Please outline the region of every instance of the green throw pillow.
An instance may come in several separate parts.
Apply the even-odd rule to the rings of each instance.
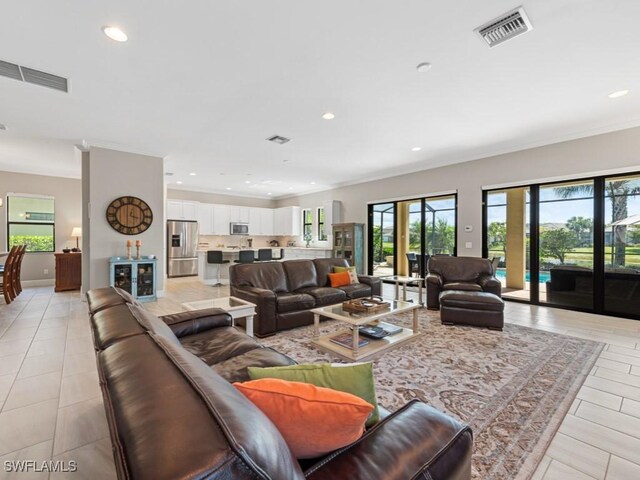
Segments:
[[[367,420],[366,426],[371,426],[379,421],[379,413],[377,403],[373,376],[372,363],[340,364],[306,364],[278,367],[248,367],[249,376],[251,380],[266,378],[275,378],[288,381],[294,381],[312,384],[316,386],[329,388],[355,395],[373,405],[374,409]]]
[[[340,273],[345,271],[349,272],[351,284],[355,284],[359,283],[359,282],[355,266],[346,267],[334,266],[333,269],[334,273]]]

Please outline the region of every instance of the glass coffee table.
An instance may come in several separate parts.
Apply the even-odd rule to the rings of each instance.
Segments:
[[[371,313],[353,313],[345,311],[340,304],[317,308],[310,310],[314,315],[314,335],[312,343],[321,349],[335,354],[347,360],[358,361],[372,358],[388,350],[403,344],[423,334],[419,331],[417,312],[421,306],[416,303],[412,303],[399,300],[388,300],[391,305],[387,309]],[[359,347],[361,337],[358,327],[368,324],[376,325],[380,321],[393,314],[401,313],[413,311],[412,328],[404,328],[398,333],[378,339],[365,338],[370,342],[366,345]],[[321,316],[330,318],[345,323],[349,328],[331,334],[320,336],[319,325]],[[331,339],[347,331],[352,337],[351,348],[334,343]]]
[[[182,306],[188,310],[197,310],[209,308],[220,308],[230,314],[233,320],[234,326],[237,318],[245,318],[246,334],[253,337],[253,318],[255,314],[255,310],[256,304],[231,296],[212,299],[183,303]]]

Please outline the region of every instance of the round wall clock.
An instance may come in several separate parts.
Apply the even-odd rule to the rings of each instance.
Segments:
[[[106,214],[108,223],[117,231],[126,235],[134,235],[139,234],[147,230],[153,221],[153,216],[152,211],[146,202],[136,197],[130,196],[124,196],[113,200],[107,209]]]

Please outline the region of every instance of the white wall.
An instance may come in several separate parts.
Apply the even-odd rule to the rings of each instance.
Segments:
[[[163,251],[165,238],[163,158],[135,154],[99,148],[91,148],[83,174],[88,170],[89,178],[88,199],[82,199],[90,204],[88,221],[90,258],[89,267],[89,289],[109,286],[109,260],[110,256],[126,255],[126,240],[142,240],[142,255],[155,254],[157,258],[157,289],[162,291],[164,284],[164,260]],[[120,234],[109,225],[106,219],[106,209],[113,200],[124,195],[137,196],[147,203],[153,212],[153,222],[149,229],[141,234],[132,236]]]
[[[73,227],[81,226],[81,209],[80,205],[81,193],[81,181],[76,179],[7,172],[1,171],[0,176],[0,194],[4,205],[0,209],[0,250],[3,251],[7,248],[6,229],[7,213],[6,196],[8,192],[54,196],[55,200],[55,243],[56,251],[61,252],[63,248],[67,247],[71,248],[76,246],[76,240],[70,237]],[[55,259],[53,253],[27,253],[24,257],[21,274],[22,281],[47,280],[52,284],[55,278]],[[45,268],[49,272],[44,274]]]
[[[325,200],[338,200],[342,202],[343,221],[367,223],[367,202],[387,199],[421,197],[448,191],[458,191],[458,256],[480,256],[482,247],[482,187],[510,184],[522,184],[544,180],[554,180],[558,178],[576,178],[604,171],[640,171],[640,127],[521,151],[482,159],[344,187],[322,192],[279,200],[277,206],[299,205],[303,208],[320,206]],[[471,225],[474,230],[469,233],[464,232],[464,225]],[[472,242],[472,248],[466,250],[464,242]]]

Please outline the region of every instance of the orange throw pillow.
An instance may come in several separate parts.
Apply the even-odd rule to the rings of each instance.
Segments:
[[[279,430],[296,458],[314,458],[328,454],[357,440],[362,436],[366,419],[374,408],[371,404],[351,394],[305,383],[288,381],[272,378],[264,379],[232,384],[265,414]]]
[[[349,272],[345,271],[346,272],[330,273],[328,274],[330,282],[331,287],[335,288],[337,287],[349,285],[351,284],[351,278]]]

